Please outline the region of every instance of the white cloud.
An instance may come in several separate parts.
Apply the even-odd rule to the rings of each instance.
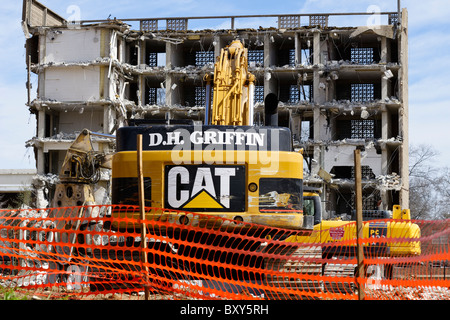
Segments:
[[[409,68],[410,84],[430,76],[438,81],[442,78],[446,78],[448,76],[442,71],[450,69],[450,50],[449,52],[450,35],[442,30],[438,30],[436,31],[427,31],[416,35],[415,33],[410,34],[409,43]]]
[[[448,166],[450,157],[450,140],[446,139],[450,134],[450,101],[447,71],[450,67],[450,53],[449,49],[450,37],[447,31],[450,24],[448,18],[450,12],[447,1],[440,0],[422,1],[414,1],[406,0],[401,3],[408,7],[409,43],[409,142],[414,145],[429,144],[435,147],[441,155],[437,160],[442,166]]]

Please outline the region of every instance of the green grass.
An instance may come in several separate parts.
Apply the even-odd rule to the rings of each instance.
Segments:
[[[26,295],[20,294],[17,293],[14,288],[1,288],[0,291],[0,299],[3,300],[28,300],[28,298]]]

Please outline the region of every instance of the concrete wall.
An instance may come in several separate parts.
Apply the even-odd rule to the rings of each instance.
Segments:
[[[20,170],[6,169],[0,169],[0,192],[6,192],[4,193],[14,192],[14,193],[18,192],[22,192],[27,189],[31,188],[31,183],[33,178],[37,171],[33,169],[28,170],[24,169]]]
[[[45,53],[45,61],[42,63],[57,63],[64,62],[69,63],[95,60],[102,56],[101,47],[104,43],[105,39],[102,39],[102,31],[96,28],[84,29],[63,29],[49,30],[46,35],[45,40],[45,44],[46,48]]]
[[[79,106],[76,111],[61,112],[59,118],[59,128],[61,132],[68,133],[77,132],[81,131],[80,128],[90,128],[91,131],[101,132],[103,128],[103,111],[94,110],[92,107]]]
[[[46,99],[50,99],[64,102],[77,101],[96,101],[100,99],[100,67],[96,66],[82,67],[49,68],[45,70],[45,82],[43,90],[41,92],[42,97]]]
[[[354,166],[354,154],[355,146],[349,145],[342,145],[340,146],[330,146],[324,149],[324,168],[327,172],[331,172],[333,167],[338,166]],[[377,176],[382,175],[382,156],[379,154],[377,154],[375,149],[371,148],[362,152],[361,157],[361,166],[369,166],[376,177]]]

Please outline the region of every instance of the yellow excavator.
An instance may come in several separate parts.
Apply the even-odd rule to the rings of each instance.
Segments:
[[[206,76],[207,90],[213,82],[213,104],[207,101],[204,123],[186,123],[179,120],[163,124],[152,123],[147,121],[137,121],[131,126],[119,128],[117,134],[117,149],[112,161],[112,203],[119,205],[138,205],[137,135],[141,133],[143,142],[142,150],[145,197],[145,206],[186,211],[186,214],[176,214],[165,211],[146,210],[147,220],[161,220],[194,226],[203,225],[213,216],[230,219],[229,227],[238,228],[249,225],[241,222],[247,222],[262,226],[283,228],[296,231],[280,240],[293,243],[296,249],[292,256],[328,259],[356,256],[356,245],[338,245],[356,238],[355,221],[323,220],[319,194],[314,190],[303,190],[303,153],[294,151],[290,129],[278,126],[277,110],[278,100],[275,94],[267,94],[264,103],[264,126],[254,126],[253,121],[252,89],[254,77],[247,69],[247,50],[240,41],[234,41],[227,47],[222,49],[216,63],[213,77]],[[364,244],[364,251],[372,256],[406,256],[420,254],[420,241],[411,241],[420,237],[420,228],[411,222],[409,212],[394,205],[392,218],[397,220],[375,220],[364,224],[363,236],[367,238],[402,238],[407,240],[385,243],[376,241]],[[305,272],[324,275],[331,269],[336,273],[336,263],[309,263],[299,262]],[[338,274],[354,276],[355,266],[337,265]],[[266,260],[264,269],[277,269],[281,266],[272,266]],[[255,243],[256,250],[272,250],[262,247],[263,243]],[[269,283],[275,280],[269,277],[265,280]],[[112,215],[119,216],[121,212],[115,211]],[[367,219],[375,219],[369,215]],[[136,224],[133,228],[141,227]]]
[[[117,149],[112,161],[112,203],[138,205],[137,150],[136,142],[138,133],[143,136],[143,170],[145,189],[145,204],[150,207],[181,210],[226,218],[236,221],[235,228],[242,226],[241,221],[265,226],[308,231],[297,237],[292,237],[287,241],[332,243],[356,237],[349,221],[322,220],[320,200],[316,191],[303,190],[303,157],[301,152],[294,152],[291,133],[288,128],[278,126],[277,109],[278,99],[272,92],[265,97],[264,126],[254,126],[253,121],[253,84],[256,78],[248,71],[247,50],[240,40],[236,40],[222,50],[215,64],[214,75],[204,77],[208,87],[213,83],[212,107],[207,100],[204,123],[199,124],[173,120],[165,124],[153,123],[149,120],[135,121],[133,126],[119,128],[117,134]],[[364,235],[374,237],[419,236],[420,231],[416,225],[411,224],[408,210],[401,210],[395,205],[393,219],[402,219],[403,223],[379,223],[365,224]],[[185,216],[148,212],[147,219],[166,219],[173,222],[197,225],[202,222],[202,215]],[[389,250],[392,254],[417,254],[421,251],[418,243],[407,244],[402,242]]]
[[[394,205],[392,212],[385,211],[363,210],[363,239],[376,238],[374,239],[390,238],[399,239],[399,242],[389,242],[365,243],[366,251],[372,251],[379,255],[388,256],[400,256],[419,255],[421,252],[420,241],[413,241],[421,237],[420,229],[418,225],[411,222],[410,209],[403,209],[398,205]],[[331,256],[344,253],[344,255],[355,254],[354,249],[340,246],[336,247],[339,242],[348,242],[356,238],[356,228],[355,219],[349,220],[343,220],[339,218],[328,220],[321,220],[320,223],[315,223],[312,233],[307,235],[298,235],[292,236],[286,240],[290,242],[311,243],[321,244],[324,255]],[[322,209],[320,195],[320,189],[306,187],[303,194],[304,204],[304,213],[313,216],[321,216]],[[410,239],[407,241],[401,241],[401,239]]]
[[[163,209],[158,211],[151,209],[145,212],[147,220],[159,220],[195,226],[211,222],[210,216],[225,218],[231,228],[241,228],[250,224],[294,230],[294,234],[281,240],[288,242],[318,244],[321,257],[329,257],[343,253],[333,251],[338,243],[356,238],[355,224],[350,221],[334,220],[323,220],[319,194],[313,190],[303,190],[303,157],[301,152],[294,151],[290,129],[278,126],[277,110],[278,100],[275,94],[269,94],[265,97],[264,110],[264,126],[253,125],[253,89],[255,78],[248,70],[247,50],[240,41],[234,41],[223,49],[215,64],[214,75],[205,77],[208,89],[213,83],[212,106],[208,100],[205,110],[205,119],[203,123],[186,120],[168,120],[163,123],[150,119],[130,121],[129,125],[118,129],[116,137],[116,152],[112,156],[112,164],[106,158],[93,152],[88,131],[84,131],[69,150],[60,176],[62,181],[56,192],[54,206],[92,204],[90,184],[95,183],[96,172],[100,166],[112,167],[111,196],[113,205],[119,205],[112,212],[113,218],[123,216],[120,205],[139,205],[137,155],[137,137],[142,134],[142,152],[145,207]],[[404,238],[415,239],[420,238],[420,228],[411,222],[409,212],[394,205],[392,218],[400,220],[393,222],[387,220],[364,224],[364,237]],[[366,244],[366,249],[375,249],[383,256],[415,255],[420,253],[420,241],[400,241],[396,243],[380,244]],[[345,255],[355,255],[355,246],[349,246],[345,251]],[[142,226],[137,223],[132,226],[133,232]],[[134,211],[136,216],[127,217],[139,219],[139,212]],[[123,226],[113,223],[113,227],[118,229]]]
[[[137,135],[142,135],[143,145],[143,170],[146,206],[201,213],[206,215],[182,216],[166,214],[164,218],[172,221],[177,218],[194,226],[202,222],[202,216],[215,216],[230,219],[237,222],[236,227],[246,222],[268,226],[300,230],[313,228],[313,217],[304,215],[302,206],[303,162],[302,154],[293,150],[290,129],[277,126],[276,110],[278,101],[274,94],[266,96],[266,126],[253,125],[253,114],[252,95],[255,77],[248,71],[247,50],[240,41],[233,41],[229,46],[223,49],[215,64],[214,76],[205,76],[206,83],[214,82],[212,109],[207,102],[204,124],[199,124],[173,120],[165,124],[152,124],[151,120],[135,121],[134,126],[120,127],[117,132],[117,149],[112,161],[112,204],[138,204],[137,183]],[[156,218],[150,210],[146,216],[151,219]]]

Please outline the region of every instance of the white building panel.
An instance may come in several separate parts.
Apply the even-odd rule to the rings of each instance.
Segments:
[[[35,169],[12,170],[14,169],[0,169],[0,192],[22,192],[27,189],[31,188],[33,176],[37,174]]]
[[[77,101],[95,101],[99,100],[100,92],[99,88],[100,80],[100,67],[97,66],[81,67],[48,68],[45,72],[45,99],[51,99],[64,102]]]
[[[327,151],[325,148],[325,156],[325,169],[329,173],[333,167],[338,166],[354,166],[354,151],[356,147],[352,145],[341,145],[339,146],[329,146]],[[361,152],[361,165],[370,167],[375,176],[378,176],[382,174],[381,162],[381,154],[377,154],[375,148],[371,148]]]
[[[75,111],[64,111],[60,113],[59,120],[59,131],[66,133],[77,132],[81,132],[84,128],[88,128],[92,131],[102,131],[103,121],[103,111],[94,111],[93,107],[85,106],[77,106]]]
[[[101,31],[96,29],[68,29],[66,30],[56,30],[48,32],[46,38],[46,50],[45,63],[59,63],[63,62],[68,63],[73,63],[91,61],[95,60],[101,56],[100,49],[101,51]]]

